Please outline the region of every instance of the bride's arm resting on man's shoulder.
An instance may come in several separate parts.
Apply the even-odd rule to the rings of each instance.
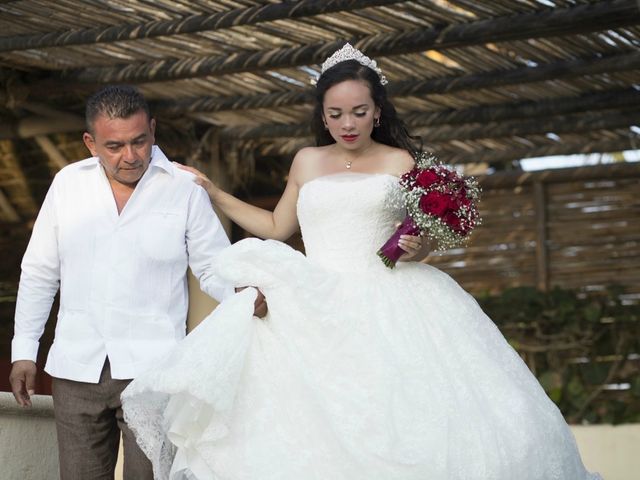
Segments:
[[[299,188],[295,173],[299,170],[299,153],[294,160],[290,171],[286,187],[273,212],[265,209],[260,208],[243,201],[224,191],[212,182],[206,175],[194,168],[178,164],[178,167],[197,175],[195,181],[207,191],[213,203],[230,219],[245,230],[258,237],[265,239],[285,240],[298,230],[298,222],[296,212],[296,206]]]
[[[224,191],[216,185],[205,175],[195,168],[178,164],[177,166],[192,173],[196,176],[195,181],[207,191],[213,203],[227,216],[235,223],[252,234],[264,239],[286,240],[299,229],[296,208],[299,190],[303,184],[313,179],[326,174],[322,169],[321,163],[323,152],[323,148],[308,147],[300,150],[294,158],[289,173],[286,187],[273,212],[255,206],[243,201]],[[422,237],[416,236],[402,235],[400,242],[400,247],[407,252],[398,260],[403,261],[419,261],[427,257],[430,252],[429,244]]]

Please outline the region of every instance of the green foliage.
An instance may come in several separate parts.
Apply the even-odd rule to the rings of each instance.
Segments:
[[[590,294],[557,288],[545,293],[529,287],[510,288],[495,296],[482,296],[477,300],[534,373],[549,396],[557,405],[570,423],[623,423],[640,421],[640,305],[623,303],[620,299],[624,289],[613,285],[605,291]]]

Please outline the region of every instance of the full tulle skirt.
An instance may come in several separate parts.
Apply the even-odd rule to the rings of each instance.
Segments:
[[[249,239],[234,244],[217,257],[216,270],[233,284],[258,286],[268,299],[269,313],[263,320],[252,315],[256,289],[245,289],[226,300],[152,370],[133,381],[123,395],[124,416],[153,465],[158,479],[265,480],[583,480],[601,478],[585,470],[572,435],[563,418],[523,362],[471,296],[446,274],[425,264],[401,261],[395,269],[377,268],[346,272],[320,266],[282,243]]]

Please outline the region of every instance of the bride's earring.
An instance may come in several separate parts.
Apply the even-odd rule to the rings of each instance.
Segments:
[[[374,127],[379,127],[380,125],[380,117],[376,117],[378,118],[375,118],[374,123]]]

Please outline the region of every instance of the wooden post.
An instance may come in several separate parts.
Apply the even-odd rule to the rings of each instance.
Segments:
[[[546,185],[539,180],[534,182],[534,198],[536,217],[536,266],[537,288],[542,291],[547,291],[549,287],[548,282],[549,275],[548,274],[547,237],[547,213],[546,190]]]
[[[220,131],[217,129],[210,134],[210,160],[207,166],[208,171],[206,172],[215,184],[227,192],[232,192],[232,188],[227,170],[224,164],[222,156],[222,151],[220,143]],[[214,204],[214,208],[228,236],[231,237],[231,232],[232,224],[231,220],[227,217]]]
[[[189,305],[187,323],[187,331],[189,332],[199,324],[219,303],[210,297],[201,290],[197,280],[189,269],[188,277],[189,299]],[[230,191],[229,186],[226,180],[227,177],[221,161],[219,143],[219,135],[215,132],[210,133],[210,160],[205,166],[203,170],[216,184],[227,191]],[[228,236],[230,236],[231,228],[231,221],[214,208]]]

